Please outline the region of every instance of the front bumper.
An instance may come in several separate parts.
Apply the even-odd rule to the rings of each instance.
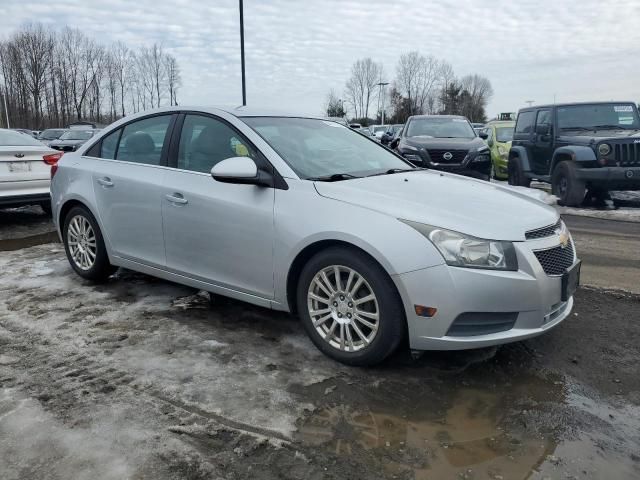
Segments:
[[[514,272],[461,268],[440,265],[393,276],[403,301],[407,317],[410,347],[416,350],[456,350],[485,347],[522,340],[542,334],[556,326],[569,316],[573,306],[573,297],[565,302],[561,301],[562,277],[546,275],[532,251],[551,247],[558,242],[556,237],[515,243],[519,266],[519,270]],[[503,317],[511,313],[515,318],[513,326],[507,330],[493,333],[459,336],[449,334],[453,324],[462,314],[479,314],[485,317]],[[436,316],[429,318],[415,315],[415,304],[437,308]]]
[[[611,190],[640,190],[640,167],[628,167],[623,166],[619,167],[605,167],[583,168],[576,169],[576,174],[577,178],[595,186],[602,187]]]

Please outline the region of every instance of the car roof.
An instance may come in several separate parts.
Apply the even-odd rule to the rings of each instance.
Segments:
[[[461,115],[413,115],[409,117],[409,119],[413,119],[432,118],[440,118],[459,119],[465,119],[466,121],[466,117]]]
[[[490,121],[485,124],[486,127],[491,126],[514,126],[516,122],[514,121],[516,120],[496,120],[494,121]]]
[[[549,104],[537,105],[520,109],[519,111],[530,111],[544,108],[563,107],[573,106],[596,105],[624,104],[631,104],[636,105],[634,101],[630,101],[603,101],[583,102],[561,103]]]

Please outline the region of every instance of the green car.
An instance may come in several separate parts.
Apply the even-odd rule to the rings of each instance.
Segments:
[[[507,168],[509,151],[511,146],[515,124],[515,121],[496,121],[486,124],[483,133],[487,134],[486,142],[490,148],[492,165],[491,170],[491,178],[506,180],[508,179],[508,172]]]

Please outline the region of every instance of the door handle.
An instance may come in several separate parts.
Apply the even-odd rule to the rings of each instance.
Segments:
[[[109,177],[104,177],[97,180],[97,182],[101,185],[105,187],[110,187],[114,186],[114,184]]]
[[[165,195],[165,198],[170,202],[176,204],[187,204],[188,200],[184,198],[182,194],[178,193],[172,193],[174,194],[169,194]]]

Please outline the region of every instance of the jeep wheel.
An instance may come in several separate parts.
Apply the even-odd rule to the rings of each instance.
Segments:
[[[525,175],[522,167],[522,163],[519,157],[516,156],[509,159],[508,164],[508,183],[513,186],[530,187],[531,179]]]
[[[576,207],[580,206],[583,202],[585,197],[585,182],[577,178],[575,170],[576,170],[575,164],[569,161],[561,161],[555,167],[552,174],[552,192],[558,199],[558,203],[563,206]]]

